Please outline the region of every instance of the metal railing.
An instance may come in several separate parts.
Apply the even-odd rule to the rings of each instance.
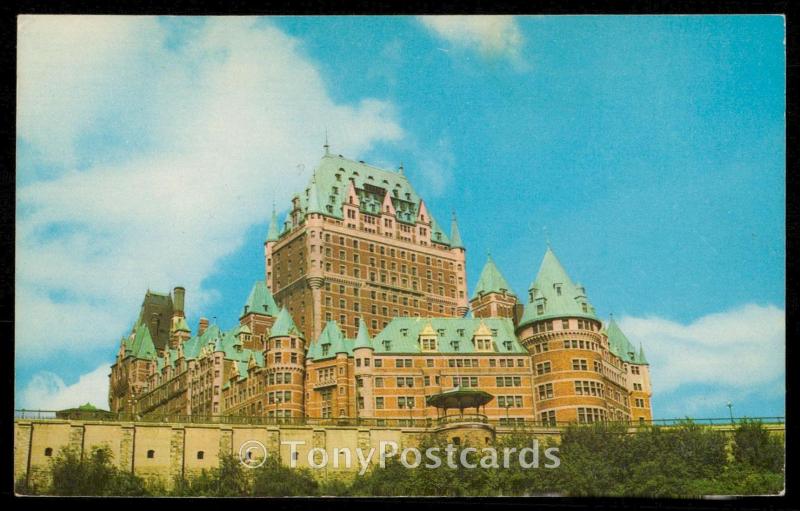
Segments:
[[[72,411],[34,410],[16,409],[14,413],[14,419],[45,420],[68,420],[157,423],[228,424],[257,425],[332,426],[394,427],[430,428],[437,425],[458,422],[480,422],[504,429],[527,429],[560,428],[575,424],[575,422],[553,421],[542,421],[530,419],[508,421],[503,418],[490,418],[481,414],[455,414],[437,418],[433,417],[357,418],[350,417],[328,418],[290,418],[261,416],[229,415],[146,414],[140,416],[135,414],[100,411]],[[716,426],[733,426],[745,421],[758,421],[766,425],[782,425],[786,422],[783,416],[771,417],[707,418],[690,418],[656,419],[648,421],[605,421],[604,424],[620,424],[629,427],[637,427],[678,426],[690,422],[697,425]]]

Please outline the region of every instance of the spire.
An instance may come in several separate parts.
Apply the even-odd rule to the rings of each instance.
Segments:
[[[285,336],[289,336],[304,337],[295,324],[290,314],[286,308],[282,307],[275,322],[270,331],[270,337]]]
[[[249,314],[258,314],[262,315],[273,316],[277,313],[278,309],[273,297],[266,285],[264,281],[260,280],[255,282],[244,307],[242,316]]]
[[[638,357],[638,363],[640,364],[649,365],[649,363],[646,358],[645,355],[641,341],[640,343]]]
[[[401,175],[405,174],[404,173],[404,166],[402,160],[398,169],[398,173]]]
[[[460,234],[457,223],[455,212],[453,210],[452,217],[451,226],[450,243],[451,247],[456,248],[464,248],[463,244],[461,240]]]
[[[319,202],[315,176],[312,176],[309,193],[308,200],[307,209],[306,213],[322,213],[322,211]]]
[[[325,143],[323,147],[324,149],[324,154],[325,156],[329,156],[329,148],[328,135],[328,131],[326,127],[325,132]]]
[[[273,200],[272,214],[267,236],[266,241],[269,242],[277,241],[279,236],[278,227],[278,222],[275,205]]]
[[[511,288],[506,280],[500,272],[490,255],[487,255],[487,261],[480,275],[478,282],[474,291],[472,299],[478,298],[481,294],[493,293],[502,293],[504,290],[507,294],[515,296]]]
[[[355,342],[354,349],[365,348],[373,349],[371,341],[364,321],[361,318],[359,322],[359,327],[357,335]]]

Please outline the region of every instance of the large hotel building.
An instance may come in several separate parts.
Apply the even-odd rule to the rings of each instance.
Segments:
[[[443,413],[429,401],[454,389],[473,389],[492,396],[480,412],[498,424],[591,422],[608,420],[634,422],[651,421],[649,366],[641,346],[636,349],[613,320],[600,321],[582,286],[573,282],[549,247],[527,292],[516,294],[489,256],[474,290],[468,295],[466,276],[466,252],[454,216],[448,233],[434,218],[401,169],[389,171],[327,153],[328,148],[305,190],[293,196],[285,221],[280,225],[274,210],[264,246],[266,277],[254,284],[235,327],[226,331],[202,318],[193,333],[185,320],[183,288],[175,288],[171,294],[148,292],[130,335],[122,340],[110,377],[110,411],[138,416],[239,416],[261,421],[373,420],[375,424],[431,420]]]

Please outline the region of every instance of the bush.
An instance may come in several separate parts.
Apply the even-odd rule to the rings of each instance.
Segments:
[[[108,447],[99,447],[93,449],[87,459],[81,459],[79,452],[75,449],[69,448],[62,449],[52,462],[50,467],[52,479],[48,493],[53,495],[76,496],[142,496],[150,494],[143,479],[130,473],[117,469],[112,463],[112,453]]]

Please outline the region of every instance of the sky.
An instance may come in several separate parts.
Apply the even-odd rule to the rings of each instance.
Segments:
[[[215,318],[225,329],[233,325],[254,281],[264,277],[263,245],[273,201],[282,217],[292,194],[303,189],[321,156],[326,130],[332,152],[387,168],[400,166],[443,226],[455,210],[466,249],[470,293],[489,252],[518,295],[525,296],[549,242],[574,281],[581,281],[602,319],[612,314],[631,341],[643,345],[651,366],[654,417],[727,417],[729,400],[736,416],[780,416],[785,410],[785,22],[781,16],[249,17],[210,18],[94,16],[23,16],[19,18],[18,52],[15,406],[56,410],[88,401],[107,407],[107,377],[121,338],[129,333],[146,291],[185,286],[188,321],[194,331],[200,316]]]

